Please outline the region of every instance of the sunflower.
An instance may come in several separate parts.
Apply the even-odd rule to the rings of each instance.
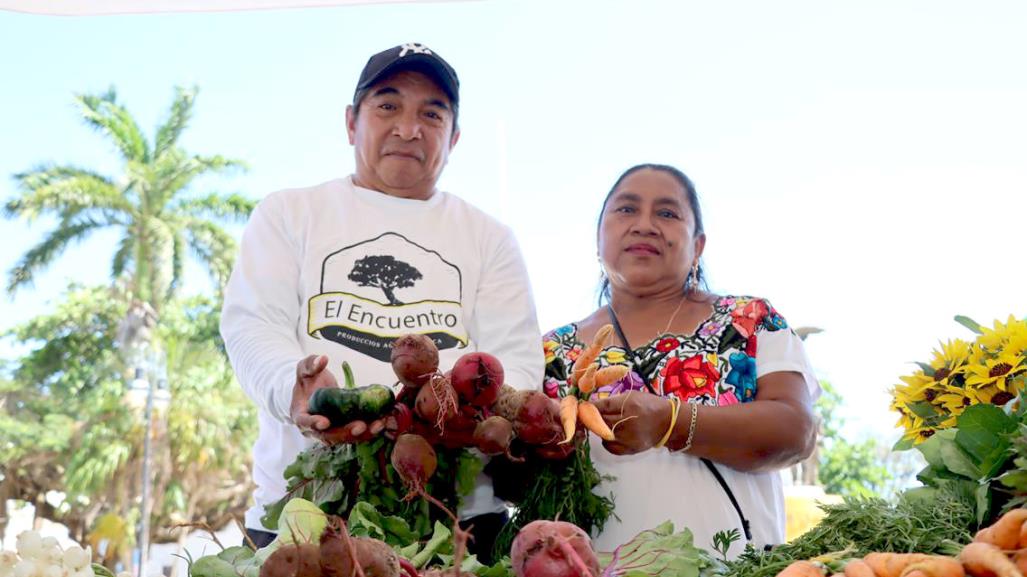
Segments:
[[[968,365],[966,383],[968,387],[985,387],[993,384],[1003,391],[1008,391],[1008,381],[1025,369],[1025,357],[1011,350],[1001,350],[989,357],[981,358],[979,362]]]
[[[1003,349],[1009,349],[1008,344],[1015,340],[1020,348],[1016,352],[1022,352],[1024,344],[1027,344],[1027,320],[1018,320],[1011,314],[1004,325],[997,319],[991,329],[981,326],[981,333],[976,342],[987,351],[996,352]]]

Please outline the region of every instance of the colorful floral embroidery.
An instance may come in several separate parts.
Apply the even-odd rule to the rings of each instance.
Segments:
[[[717,299],[713,306],[714,312],[693,335],[661,336],[633,351],[627,351],[619,346],[609,346],[599,356],[600,366],[625,364],[634,368],[629,375],[617,382],[597,390],[593,396],[602,397],[650,388],[663,395],[676,395],[682,399],[704,404],[729,405],[753,401],[757,393],[757,372],[755,359],[760,333],[766,331],[789,330],[786,322],[767,301],[750,297],[727,296]],[[573,324],[558,328],[545,336],[543,345],[546,356],[546,378],[543,389],[550,396],[559,397],[567,393],[567,372],[582,351],[583,344],[577,337],[577,326]]]
[[[658,389],[665,395],[675,395],[684,400],[702,396],[716,397],[716,384],[720,378],[720,374],[716,367],[704,359],[703,355],[696,355],[685,360],[675,357],[670,359],[660,372],[661,381]]]

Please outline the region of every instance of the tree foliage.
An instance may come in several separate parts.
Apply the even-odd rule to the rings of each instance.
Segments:
[[[844,438],[840,433],[844,420],[838,416],[838,410],[843,400],[835,388],[826,381],[821,381],[823,393],[815,404],[815,411],[822,421],[821,430],[818,469],[818,481],[827,493],[836,495],[878,497],[885,490],[891,475],[887,468],[881,463],[881,449],[876,440],[871,438],[856,442],[852,442]]]
[[[243,167],[243,162],[219,156],[190,155],[179,146],[179,139],[189,122],[197,90],[178,89],[165,121],[157,129],[151,145],[128,110],[118,102],[114,89],[98,95],[83,94],[75,97],[85,123],[107,138],[118,152],[123,163],[123,173],[113,178],[79,166],[44,164],[14,176],[20,193],[5,203],[6,216],[31,220],[43,215],[55,218],[57,225],[9,271],[7,287],[10,294],[32,283],[39,273],[58,259],[68,246],[103,228],[117,228],[121,236],[111,262],[111,277],[125,280],[133,296],[159,312],[164,302],[176,295],[182,281],[185,260],[190,250],[208,270],[220,288],[228,278],[236,248],[235,240],[214,221],[246,219],[255,203],[236,193],[193,193],[194,180],[208,173],[221,173]]]
[[[37,514],[68,526],[73,539],[85,541],[103,514],[131,523],[138,518],[138,485],[145,428],[141,409],[128,403],[130,377],[114,338],[127,307],[125,296],[112,289],[72,287],[64,300],[50,311],[13,329],[8,336],[15,346],[29,351],[8,366],[8,377],[0,382],[0,495],[36,504]],[[242,512],[250,489],[248,482],[249,450],[256,433],[255,411],[236,383],[222,350],[217,330],[218,306],[207,297],[168,302],[157,335],[167,351],[167,378],[172,400],[156,418],[152,438],[154,479],[153,540],[166,541],[173,538],[166,530],[176,523],[203,521],[218,526]],[[55,505],[53,494],[64,495]]]

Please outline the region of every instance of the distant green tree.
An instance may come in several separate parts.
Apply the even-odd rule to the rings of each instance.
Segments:
[[[892,475],[881,463],[881,449],[876,439],[872,438],[854,443],[844,438],[840,433],[844,420],[838,416],[837,411],[843,400],[841,396],[829,382],[821,381],[822,394],[815,404],[815,411],[821,421],[821,434],[818,443],[818,454],[817,481],[823,486],[826,493],[850,496],[882,496]]]
[[[118,521],[115,525],[131,527],[138,516],[139,466],[146,432],[140,409],[126,402],[130,375],[114,341],[128,305],[124,296],[108,288],[73,288],[54,309],[17,327],[7,334],[15,346],[28,352],[8,364],[8,377],[0,382],[0,497],[34,503],[38,516],[68,525],[71,537],[85,543],[101,517]],[[257,432],[255,410],[236,382],[219,344],[217,303],[204,297],[169,301],[156,334],[167,354],[167,377],[172,399],[152,430],[154,475],[152,539],[157,542],[176,539],[167,530],[177,523],[202,521],[218,527],[244,511],[250,488],[248,484],[249,449]],[[53,495],[64,495],[60,503],[54,503]],[[130,529],[123,538],[134,539]]]

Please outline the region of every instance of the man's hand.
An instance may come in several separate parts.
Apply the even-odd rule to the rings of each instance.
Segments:
[[[618,455],[639,453],[655,446],[662,438],[670,425],[671,415],[671,405],[666,398],[638,391],[624,393],[593,401],[606,423],[614,429],[615,441],[603,441],[604,447],[612,453]]]
[[[296,383],[294,387],[290,411],[291,418],[304,435],[316,438],[328,444],[349,443],[371,440],[385,429],[385,418],[368,423],[358,419],[341,426],[332,427],[330,420],[326,417],[309,413],[309,400],[317,389],[338,387],[338,383],[334,375],[327,368],[328,356],[311,355],[297,363]]]

